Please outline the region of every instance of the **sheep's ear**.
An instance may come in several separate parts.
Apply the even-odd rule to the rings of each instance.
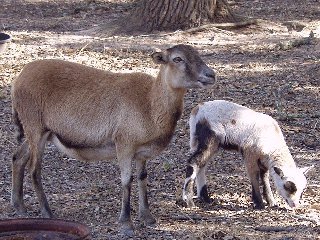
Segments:
[[[311,170],[315,167],[314,166],[313,164],[312,166],[300,168],[300,169],[303,173],[305,175]]]
[[[287,192],[291,194],[295,193],[297,190],[296,184],[290,181],[286,181],[288,182],[285,182],[284,187]]]
[[[167,55],[162,52],[156,52],[151,55],[151,56],[153,60],[156,64],[164,64],[168,63],[168,59]]]
[[[284,173],[283,172],[280,168],[276,167],[274,167],[274,170],[276,174],[278,174],[282,179],[284,177]]]

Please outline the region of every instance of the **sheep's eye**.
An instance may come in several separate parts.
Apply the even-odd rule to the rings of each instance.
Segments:
[[[183,59],[180,57],[176,57],[172,60],[176,63],[183,62]]]

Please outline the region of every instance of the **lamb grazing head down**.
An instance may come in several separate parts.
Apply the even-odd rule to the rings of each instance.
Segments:
[[[26,210],[23,199],[23,179],[25,167],[28,162],[32,182],[40,204],[41,212],[44,217],[52,217],[52,213],[41,183],[41,160],[46,142],[50,141],[61,151],[71,157],[84,161],[107,160],[117,158],[119,164],[123,191],[122,204],[119,221],[121,232],[127,235],[133,234],[133,228],[130,211],[131,207],[130,200],[132,180],[132,161],[136,162],[137,176],[139,192],[139,217],[147,225],[156,223],[150,211],[147,196],[147,179],[146,160],[156,156],[168,146],[183,109],[183,100],[186,89],[212,86],[216,80],[215,72],[204,63],[195,49],[186,45],[178,45],[161,52],[154,53],[152,57],[155,62],[161,64],[159,73],[156,78],[143,73],[114,73],[97,69],[74,63],[57,60],[40,60],[27,64],[12,85],[12,96],[13,118],[18,130],[18,141],[25,139],[14,154],[12,164],[12,190],[11,201],[18,214],[25,214]]]
[[[303,192],[307,185],[307,181],[306,176],[307,172],[313,167],[297,168],[285,168],[274,167],[271,173],[275,183],[278,193],[284,198],[288,205],[292,208],[298,207],[300,204],[300,200],[302,197]]]
[[[188,159],[188,165],[186,169],[186,177],[183,192],[183,198],[189,207],[193,207],[193,186],[195,181],[197,188],[197,196],[202,200],[206,202],[211,202],[207,189],[205,172],[209,161],[219,149],[236,150],[242,154],[251,183],[252,187],[252,200],[255,208],[260,209],[264,208],[264,204],[260,190],[260,180],[262,181],[263,189],[263,195],[269,206],[274,206],[276,203],[271,190],[269,179],[269,174],[271,174],[278,192],[286,201],[290,207],[297,207],[307,183],[305,175],[313,166],[301,169],[297,167],[287,146],[280,128],[277,122],[272,118],[265,114],[256,112],[250,109],[232,102],[219,100],[202,103],[193,109],[189,120],[190,130],[190,147],[193,152],[192,156]]]

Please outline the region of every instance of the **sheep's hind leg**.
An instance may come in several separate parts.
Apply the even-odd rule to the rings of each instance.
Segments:
[[[139,159],[136,161],[137,175],[138,179],[139,197],[139,217],[143,222],[144,220],[145,225],[151,225],[156,223],[156,220],[152,215],[150,211],[148,202],[147,193],[147,179],[146,160],[144,159]]]
[[[36,136],[40,136],[38,140],[36,137],[33,139],[32,137],[33,143],[34,144],[30,144],[31,163],[30,164],[30,173],[34,188],[39,201],[41,213],[43,217],[49,218],[53,217],[53,214],[50,208],[43,188],[41,176],[41,169],[42,157],[46,142],[50,133],[51,132],[45,132],[45,133],[41,135],[43,136],[35,134],[33,135]]]
[[[24,173],[25,167],[30,157],[29,147],[27,142],[26,140],[21,144],[23,145],[19,146],[12,159],[12,184],[11,199],[11,203],[13,206],[17,214],[23,216],[27,216],[27,211],[24,204],[23,195],[23,189]]]

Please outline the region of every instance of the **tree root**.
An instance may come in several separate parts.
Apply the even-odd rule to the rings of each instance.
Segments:
[[[289,227],[283,226],[258,226],[260,227],[256,227],[255,230],[265,232],[280,232],[284,231],[286,232],[290,232],[294,230],[294,227],[288,226]]]
[[[219,23],[207,24],[197,27],[188,29],[183,31],[185,33],[193,33],[209,29],[214,28],[222,29],[223,30],[227,30],[236,29],[249,26],[250,25],[254,25],[259,23],[259,20],[255,19],[252,19],[248,20],[239,22],[231,23]]]
[[[299,47],[303,45],[310,45],[314,39],[314,33],[311,31],[308,37],[300,38],[288,41],[281,42],[276,45],[276,49],[281,50],[291,50],[291,49]]]

